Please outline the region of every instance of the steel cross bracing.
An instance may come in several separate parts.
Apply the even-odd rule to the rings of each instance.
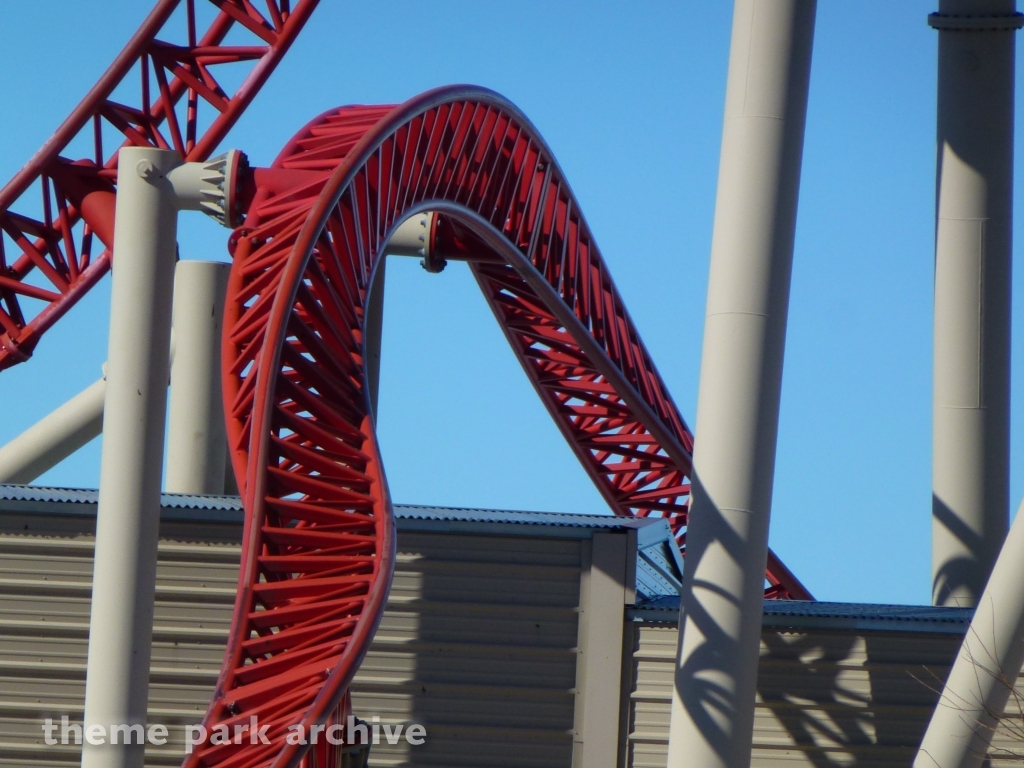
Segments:
[[[431,258],[466,259],[519,360],[574,451],[615,514],[666,517],[684,547],[693,440],[635,330],[571,192],[545,143],[516,108],[489,90],[459,87],[427,93],[399,107],[347,107],[317,117],[288,144],[272,167],[238,178],[236,199],[247,201],[245,224],[234,231],[228,245],[234,257],[223,343],[225,400],[232,457],[247,511],[238,597],[225,662],[205,724],[247,724],[253,714],[270,727],[271,744],[203,745],[185,760],[189,766],[324,766],[338,763],[340,748],[321,743],[309,752],[284,740],[290,725],[342,722],[349,711],[347,689],[380,621],[393,571],[395,538],[387,487],[374,433],[364,352],[370,285],[384,245],[401,220],[422,211],[435,211]],[[0,193],[0,369],[27,359],[41,335],[110,269],[118,147],[140,145],[174,149],[187,161],[206,160],[244,110],[308,19],[318,0],[267,0],[265,14],[248,0],[211,0],[217,14],[201,34],[195,0],[162,0],[92,91],[24,169]],[[769,552],[766,597],[810,598],[800,582]],[[241,88],[230,98],[215,78],[219,64],[251,64]],[[225,43],[231,29],[250,39],[248,46]],[[86,143],[92,156],[74,161],[65,156]]]
[[[682,420],[633,325],[570,190],[544,141],[512,104],[484,88],[454,87],[428,92],[398,107],[347,107],[323,114],[292,139],[269,172],[257,170],[245,224],[231,236],[234,263],[228,292],[223,349],[225,400],[232,456],[247,514],[239,592],[227,655],[205,725],[247,723],[253,714],[269,726],[270,745],[203,745],[186,760],[188,766],[294,766],[305,748],[285,741],[289,726],[342,720],[347,712],[346,692],[383,612],[394,563],[394,524],[375,433],[363,347],[373,276],[388,238],[407,216],[423,211],[439,211],[431,241],[441,255],[468,260],[506,336],[558,425],[613,510],[619,515],[666,516],[683,544],[690,489],[692,434]],[[768,596],[810,598],[803,586],[778,562],[770,564]],[[322,745],[309,764],[326,765]],[[270,181],[288,177],[294,186]]]
[[[0,192],[0,370],[29,358],[41,335],[88,291],[110,268],[118,149],[126,144],[174,149],[187,161],[207,160],[265,82],[308,19],[319,0],[264,0],[261,12],[251,0],[197,0],[169,0],[161,0],[95,86],[29,163]],[[236,77],[239,62],[250,68],[236,94],[228,95],[218,81],[218,66],[233,65],[232,76]],[[205,29],[198,23],[211,3],[216,14]],[[91,146],[88,158],[68,158],[65,152]],[[239,42],[226,43],[229,32]]]

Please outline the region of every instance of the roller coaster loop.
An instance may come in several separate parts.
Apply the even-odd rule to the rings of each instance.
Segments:
[[[426,268],[438,272],[447,260],[466,260],[513,351],[573,451],[615,515],[665,517],[684,549],[693,439],[629,317],[582,213],[550,150],[527,119],[505,99],[485,89],[458,85],[425,93],[398,107],[345,107],[322,114],[293,137],[270,168],[243,169],[233,183],[238,207],[228,212],[232,265],[222,347],[225,406],[232,459],[246,509],[239,588],[224,665],[204,725],[248,724],[252,715],[268,727],[269,744],[203,744],[186,758],[185,766],[318,768],[340,764],[339,747],[288,743],[291,726],[342,723],[350,710],[347,690],[382,616],[394,566],[395,536],[389,494],[374,431],[377,369],[371,352],[379,344],[384,246],[405,219],[430,212],[424,252]],[[318,0],[265,0],[266,14],[248,0],[209,0],[217,10],[205,32],[200,32],[196,0],[161,0],[83,102],[0,194],[0,370],[28,359],[42,335],[111,268],[118,147],[137,144],[175,150],[187,161],[207,160],[254,97],[309,18]],[[768,554],[765,598],[811,599],[808,592],[773,553]],[[218,66],[250,65],[240,88],[229,97],[217,79]],[[89,158],[73,160],[64,155],[89,146]]]
[[[431,236],[433,258],[466,260],[531,383],[615,514],[665,517],[684,547],[693,440],[622,303],[581,211],[549,149],[526,118],[504,98],[484,89],[457,85],[425,93],[398,107],[346,107],[322,114],[292,139],[270,168],[249,172],[245,223],[234,232],[223,345],[224,388],[230,447],[246,510],[240,587],[224,665],[205,725],[244,723],[253,715],[269,727],[270,745],[204,745],[190,756],[187,766],[292,766],[302,759],[304,746],[285,742],[290,726],[342,721],[347,713],[346,693],[383,612],[394,564],[395,535],[387,486],[374,432],[375,408],[366,351],[380,324],[374,310],[382,254],[389,238],[407,217],[435,211]],[[800,583],[773,557],[767,572],[767,597],[810,598]],[[326,746],[306,757],[309,765],[327,765]]]

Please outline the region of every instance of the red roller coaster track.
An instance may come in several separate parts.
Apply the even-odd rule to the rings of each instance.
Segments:
[[[466,260],[524,370],[589,475],[616,515],[666,517],[684,549],[693,440],[627,313],[577,203],[547,145],[526,118],[504,98],[484,89],[461,86],[434,90],[397,107],[346,107],[323,114],[292,138],[271,168],[245,172],[237,197],[245,200],[245,223],[231,234],[232,267],[223,344],[225,402],[232,456],[246,511],[239,589],[225,662],[204,724],[247,724],[253,714],[269,727],[270,744],[203,744],[186,759],[186,766],[334,766],[334,747],[287,744],[289,727],[342,721],[348,711],[347,689],[380,621],[391,580],[395,541],[390,499],[374,432],[375,416],[365,352],[385,244],[404,219],[421,212],[435,211],[430,258]],[[124,134],[124,142],[175,149],[188,160],[205,160],[245,108],[308,18],[317,0],[270,0],[265,18],[248,0],[211,0],[220,11],[205,35],[196,35],[194,0],[184,0],[185,46],[158,40],[180,0],[163,0],[87,98],[21,173],[0,191],[0,226],[21,253],[10,262],[0,249],[0,369],[25,360],[41,335],[110,268],[117,151],[104,160],[102,138],[105,124]],[[765,597],[811,599],[802,584],[770,552]],[[249,76],[234,97],[226,97],[211,72],[218,63],[255,61]],[[114,103],[110,95],[136,69],[141,76],[138,106]],[[30,218],[10,211],[34,185],[41,191],[42,213]],[[60,155],[81,134],[90,135],[95,157],[72,162]],[[223,46],[226,33],[236,25],[259,38],[258,46]],[[208,103],[217,113],[200,136],[198,106]],[[22,306],[26,297],[43,303],[31,319]],[[106,249],[92,257],[94,234]]]
[[[239,593],[227,657],[205,725],[245,723],[254,714],[270,726],[271,745],[206,745],[192,755],[187,765],[292,766],[304,748],[285,741],[289,727],[344,717],[344,696],[382,614],[393,566],[394,536],[388,493],[374,431],[374,416],[364,350],[375,276],[387,240],[404,219],[419,212],[438,211],[432,243],[440,254],[466,259],[519,360],[562,432],[615,513],[630,516],[663,515],[684,544],[693,441],[622,303],[573,195],[547,146],[521,112],[495,93],[475,87],[451,87],[429,92],[398,107],[349,107],[326,113],[299,132],[273,164],[278,174],[304,180],[282,192],[257,184],[244,226],[235,232],[223,346],[225,401],[234,464],[247,512]],[[768,596],[810,598],[801,584],[773,558]]]

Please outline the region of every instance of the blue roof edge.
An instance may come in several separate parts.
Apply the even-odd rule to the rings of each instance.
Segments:
[[[896,631],[965,635],[973,615],[973,608],[824,602],[815,601],[769,600],[764,603],[762,626],[767,628],[788,629],[810,628],[849,631]],[[664,596],[627,610],[627,618],[633,621],[666,624],[679,624],[679,596]]]
[[[639,549],[654,546],[671,536],[664,519],[625,518],[606,515],[478,509],[394,504],[399,530],[411,530],[509,534],[516,529],[530,528],[530,534],[571,538],[587,538],[597,529],[637,530]],[[956,634],[966,634],[973,613],[973,609],[918,606],[771,600],[764,604],[763,627],[783,629],[827,629],[857,631],[893,631]],[[98,490],[21,485],[0,484],[0,513],[17,513],[95,516],[98,499]],[[238,524],[244,515],[241,500],[236,496],[199,496],[176,494],[161,494],[161,520]],[[627,608],[627,617],[632,621],[665,624],[678,624],[679,596],[662,595]],[[673,546],[673,557],[678,559],[678,550]]]
[[[588,538],[594,530],[638,530],[668,526],[663,519],[624,518],[608,514],[599,515],[568,513],[481,509],[393,504],[398,530],[444,531],[455,533],[501,533],[507,535],[524,526],[531,527],[531,535],[552,536],[566,538]],[[98,502],[98,490],[7,484],[0,484],[0,513],[57,514],[62,515],[95,516]],[[161,494],[161,519],[167,521],[229,524],[242,522],[244,512],[239,496]]]

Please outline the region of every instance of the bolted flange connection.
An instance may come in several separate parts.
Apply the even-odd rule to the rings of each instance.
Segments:
[[[194,210],[203,212],[224,226],[233,229],[239,224],[242,217],[239,196],[237,192],[239,176],[248,168],[247,158],[243,152],[233,149],[204,162],[183,163],[168,173],[167,178],[173,186],[179,210]],[[143,178],[148,178],[141,169],[137,169]]]
[[[436,253],[433,245],[436,228],[439,224],[437,214],[433,212],[425,212],[408,217],[396,230],[387,243],[386,252],[391,255],[414,256],[421,257],[420,265],[429,273],[440,273],[448,263]]]

